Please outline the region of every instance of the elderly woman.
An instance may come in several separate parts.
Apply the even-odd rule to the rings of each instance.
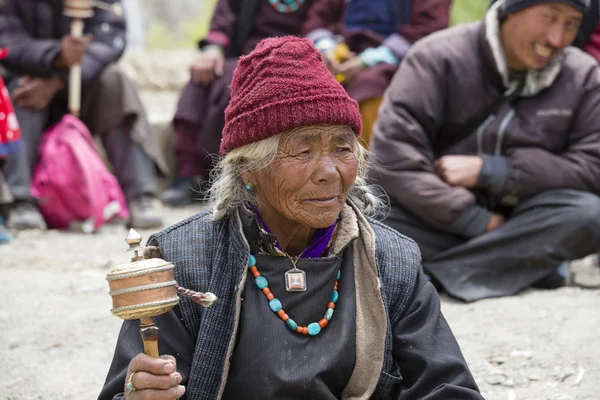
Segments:
[[[440,310],[438,294],[419,269],[420,254],[415,242],[365,216],[378,210],[380,202],[364,183],[366,155],[357,138],[362,129],[358,106],[328,72],[317,49],[306,39],[286,37],[263,40],[250,55],[242,57],[235,73],[220,152],[222,157],[211,191],[211,208],[153,236],[148,243],[159,248],[164,259],[174,262],[177,282],[189,289],[214,292],[219,299],[215,306],[206,310],[185,298],[170,312],[155,319],[161,331],[159,346],[164,356],[155,360],[143,354],[136,322],[126,320],[120,333],[115,356],[99,399],[175,399],[184,397],[188,399],[482,399],[454,337]]]

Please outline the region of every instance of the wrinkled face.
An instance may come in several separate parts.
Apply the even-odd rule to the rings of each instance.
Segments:
[[[316,229],[331,226],[337,219],[345,202],[347,194],[357,175],[358,162],[354,150],[355,137],[350,128],[343,126],[309,126],[295,129],[282,135],[277,155],[273,163],[265,170],[246,173],[244,179],[254,185],[259,202],[260,212],[269,227],[285,227],[293,230],[295,226]]]
[[[538,70],[549,64],[555,56],[572,43],[576,36],[584,15],[573,7],[567,4],[557,2],[555,3],[546,3],[532,6],[508,15],[501,27],[501,34],[509,68],[516,71],[520,71],[529,69]]]

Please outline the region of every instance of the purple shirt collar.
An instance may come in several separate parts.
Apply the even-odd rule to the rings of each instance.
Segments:
[[[331,240],[337,224],[337,220],[334,224],[327,228],[322,228],[318,229],[308,247],[304,250],[300,256],[300,258],[320,258],[324,252],[328,247]],[[253,211],[260,226],[268,233],[272,234],[262,218],[257,208],[251,205],[252,212]],[[283,251],[280,246],[278,241],[274,244],[279,250]]]

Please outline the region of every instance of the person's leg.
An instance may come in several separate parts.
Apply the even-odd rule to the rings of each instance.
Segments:
[[[102,134],[102,141],[116,177],[122,187],[130,209],[131,215],[130,226],[137,228],[151,228],[160,226],[163,222],[155,204],[156,192],[156,180],[154,172],[154,164],[139,145],[133,141],[127,131],[127,126],[120,128],[115,128]]]
[[[38,158],[39,146],[48,116],[48,110],[35,111],[15,105],[14,110],[21,129],[22,151],[9,155],[6,160],[3,170],[7,185],[15,201],[9,208],[7,220],[7,226],[12,229],[46,229],[46,223],[35,205],[35,201],[30,190],[33,174]],[[10,91],[15,90],[17,83],[17,79],[13,79],[7,86]]]
[[[0,206],[7,204],[12,202],[13,200],[7,185],[6,185],[2,171],[2,168],[4,163],[4,159],[0,155]],[[11,239],[11,236],[5,226],[5,221],[3,216],[0,212],[0,244],[10,243]]]
[[[389,214],[382,222],[404,235],[414,240],[419,246],[423,260],[426,261],[431,259],[441,252],[457,246],[468,240],[460,236],[437,230],[429,226],[412,214],[393,203]]]
[[[190,203],[195,198],[201,199],[202,195],[202,185],[208,178],[205,173],[201,168],[198,161],[199,157],[196,144],[197,138],[201,131],[201,125],[191,122],[180,120],[175,120],[173,124],[175,133],[175,151],[177,163],[177,175],[170,188],[164,191],[161,195],[161,199],[164,204],[173,207],[184,206]]]
[[[541,194],[527,200],[517,206],[505,224],[490,232],[438,254],[424,263],[424,269],[438,280],[450,294],[467,301],[472,301],[484,298],[513,295],[537,282],[555,271],[562,262],[584,257],[595,252],[600,246],[600,197],[589,193],[571,190],[553,190]]]
[[[113,171],[123,190],[131,213],[130,226],[144,229],[162,226],[162,220],[157,202],[156,164],[155,160],[160,152],[156,150],[157,144],[149,126],[142,104],[132,83],[117,66],[111,65],[104,70],[90,89],[86,91],[82,112],[82,118],[92,133],[100,135],[109,160],[113,167]]]
[[[166,205],[176,206],[187,205],[195,199],[201,199],[208,182],[210,171],[218,154],[224,125],[224,112],[229,102],[230,85],[238,59],[229,59],[225,62],[223,75],[219,77],[209,86],[201,86],[190,82],[183,90],[174,121],[176,140],[175,148],[178,164],[177,178],[171,187],[160,196]]]

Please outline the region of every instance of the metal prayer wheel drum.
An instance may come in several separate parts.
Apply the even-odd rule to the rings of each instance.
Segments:
[[[139,255],[141,238],[135,231],[131,230],[126,240],[135,254],[131,262],[117,267],[106,276],[109,285],[113,306],[110,312],[123,319],[130,320],[156,316],[167,312],[179,303],[179,298],[177,290],[177,283],[174,278],[174,265],[160,258],[144,259]]]
[[[64,0],[63,10],[63,14],[68,17],[81,19],[93,17],[94,13],[93,8],[94,4],[93,0]]]
[[[177,285],[173,273],[174,265],[159,258],[145,260],[135,261],[118,267],[107,275],[113,306],[110,312],[123,319],[130,320],[156,316],[167,312],[180,302],[177,292]]]

